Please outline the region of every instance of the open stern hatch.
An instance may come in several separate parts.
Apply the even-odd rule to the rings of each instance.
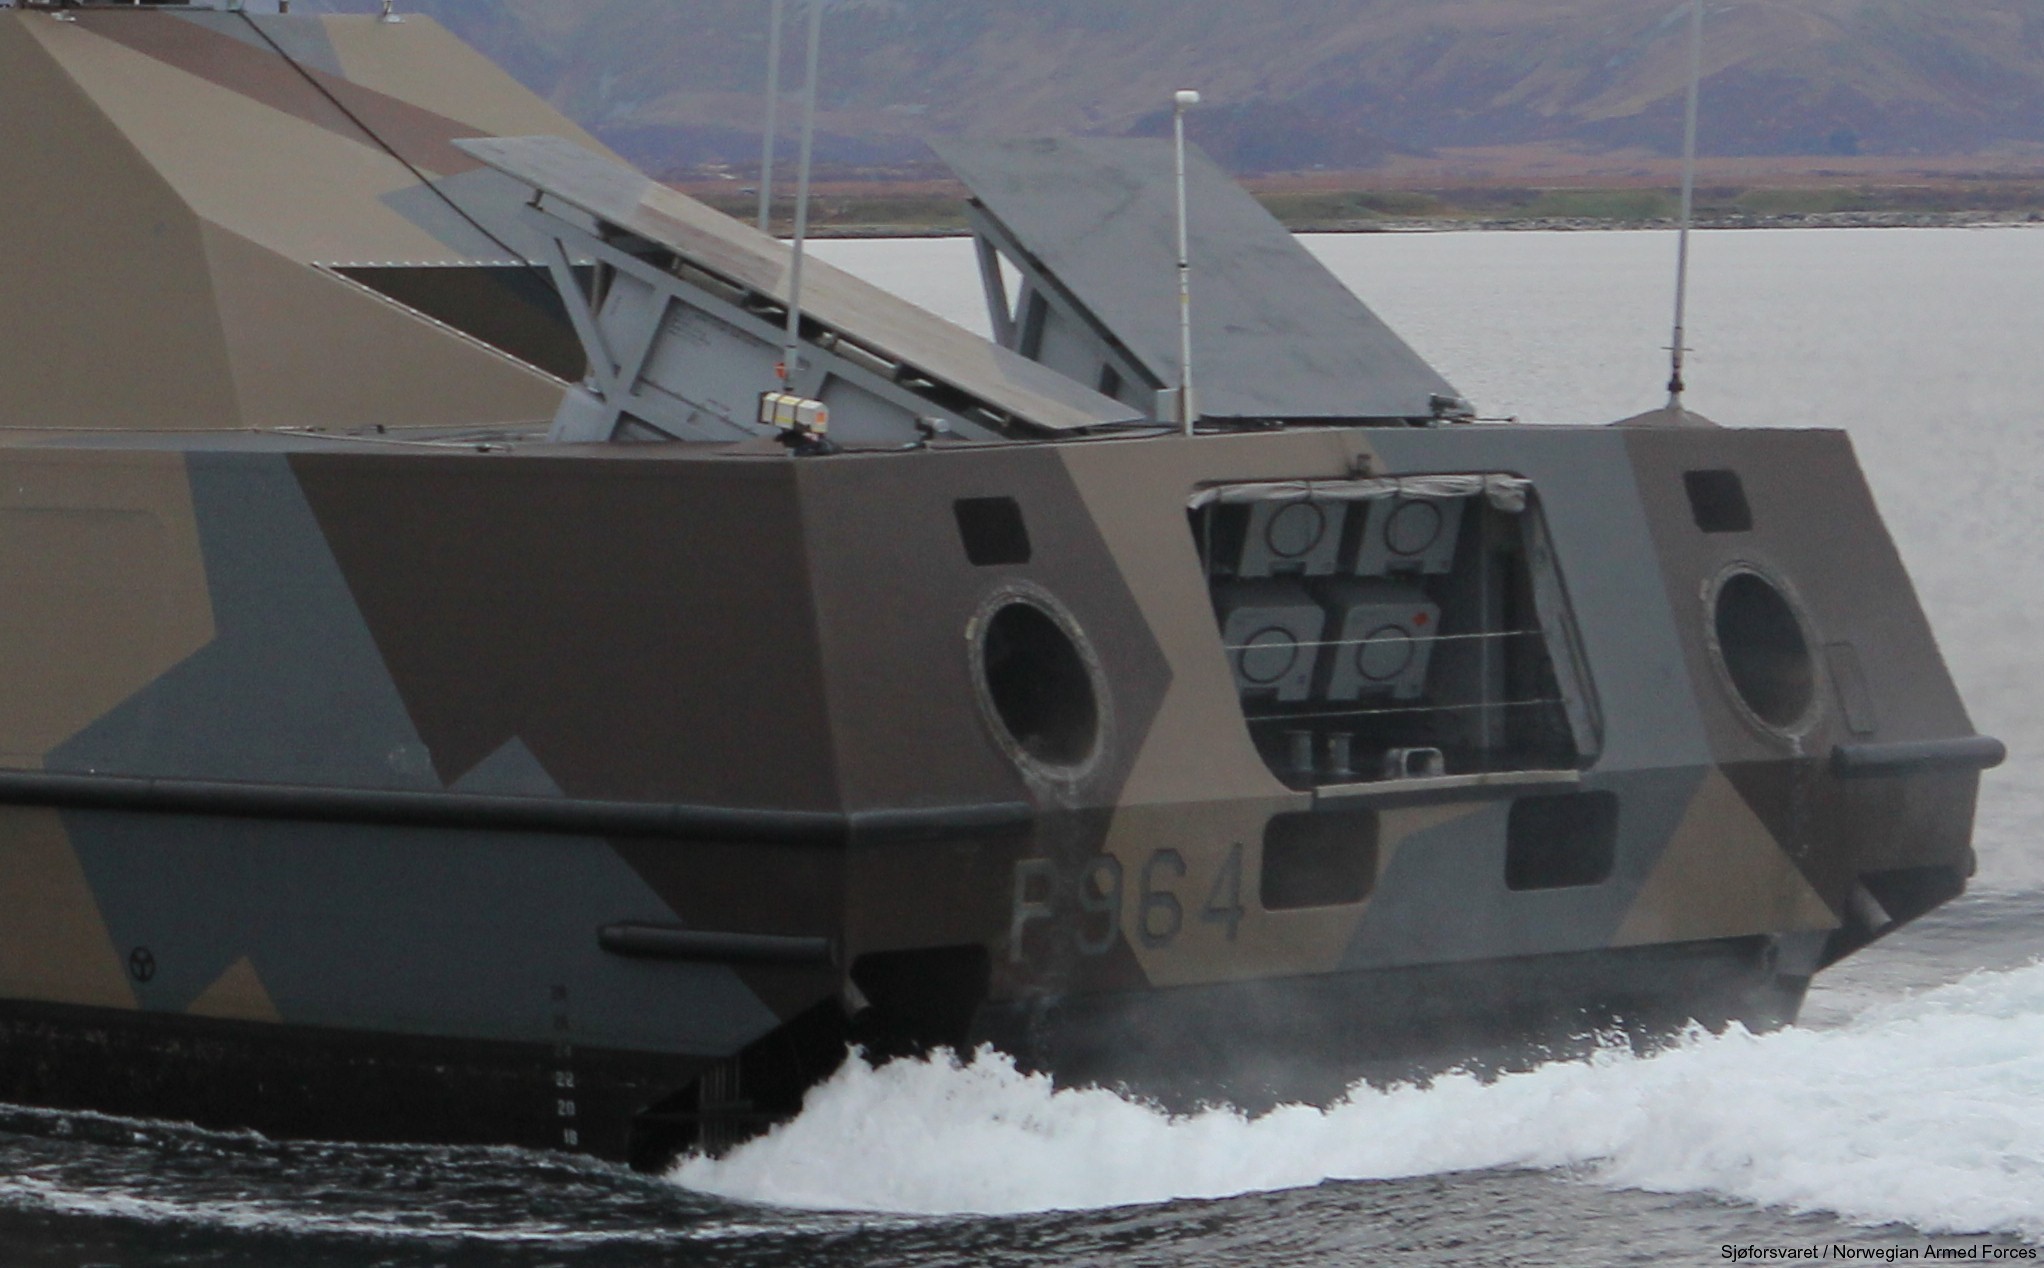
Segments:
[[[1505,474],[1222,485],[1192,499],[1192,529],[1213,595],[1217,621],[1255,745],[1275,774],[1292,786],[1313,788],[1386,779],[1576,770],[1593,762],[1599,745],[1596,707],[1562,581],[1529,480]]]

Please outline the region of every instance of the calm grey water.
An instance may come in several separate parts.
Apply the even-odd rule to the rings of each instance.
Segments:
[[[2044,231],[1991,229],[1708,233],[1695,246],[1691,406],[1728,424],[1840,426],[1850,431],[1980,728],[2009,740],[2014,756],[1983,793],[1980,874],[1970,897],[1820,979],[1801,1028],[1766,1037],[1701,1035],[1663,1055],[1552,1066],[1487,1085],[1450,1078],[1428,1088],[1362,1092],[1335,1110],[1169,1120],[1103,1093],[1057,1094],[995,1061],[850,1070],[813,1095],[805,1116],[776,1136],[665,1178],[507,1151],[292,1146],[76,1116],[0,1112],[0,1265],[472,1265],[1204,1263],[1620,1264],[1728,1262],[1723,1247],[1901,1249],[2032,1256],[2044,1240],[2044,759],[2044,689],[2033,669],[2044,602],[2038,499],[2044,444]],[[1651,233],[1368,235],[1312,240],[1311,247],[1488,414],[1538,421],[1603,422],[1658,404],[1665,370],[1672,236]],[[946,315],[984,327],[965,242],[828,242],[818,252]]]

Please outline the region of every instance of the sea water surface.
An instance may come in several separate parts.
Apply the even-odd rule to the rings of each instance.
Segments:
[[[82,1115],[0,1110],[0,1265],[1304,1264],[1726,1264],[1757,1250],[1888,1256],[1939,1248],[1979,1261],[2035,1262],[2044,1238],[2044,634],[2044,230],[1960,229],[1700,233],[1693,254],[1689,405],[1726,424],[1841,427],[1849,431],[1979,729],[2009,741],[2011,762],[1985,779],[1977,844],[1982,866],[1967,897],[1820,977],[1799,1027],[1766,1036],[1701,1034],[1650,1058],[1617,1052],[1482,1083],[1452,1076],[1423,1088],[1359,1089],[1333,1109],[1172,1119],[1100,1091],[1057,1092],[997,1059],[847,1067],[788,1126],[717,1161],[689,1160],[665,1178],[515,1151],[295,1145]],[[1609,421],[1659,404],[1666,375],[1673,235],[1601,233],[1391,234],[1312,238],[1307,244],[1489,416],[1576,423]],[[817,254],[975,328],[986,328],[969,243],[925,240],[818,243]]]

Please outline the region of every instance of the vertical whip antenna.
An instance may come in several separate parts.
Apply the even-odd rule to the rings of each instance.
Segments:
[[[806,76],[799,152],[791,266],[783,354],[779,370],[781,379],[792,385],[799,366],[799,331],[802,276],[809,207],[809,196],[818,72],[821,22],[825,0],[811,0],[807,36]]]
[[[1685,385],[1683,374],[1685,345],[1686,290],[1690,233],[1692,227],[1699,96],[1702,65],[1702,0],[1691,0],[1689,30],[1690,71],[1687,92],[1677,269],[1672,336],[1670,345],[1671,361],[1667,409],[1672,414],[1680,413]]]
[[[769,232],[774,154],[776,141],[784,0],[771,0],[767,60],[765,125],[758,193],[758,228],[762,233]]]
[[[1190,272],[1187,206],[1184,119],[1186,109],[1201,102],[1199,92],[1182,89],[1174,94],[1174,149],[1176,192],[1177,266],[1180,348],[1177,402],[1182,432],[1188,437],[1194,434],[1194,418],[1190,308]]]
[[[404,21],[401,17],[395,14],[394,9],[395,0],[382,0],[381,8],[380,21],[387,23],[395,23]]]

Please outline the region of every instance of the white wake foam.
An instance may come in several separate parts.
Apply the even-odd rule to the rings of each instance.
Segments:
[[[1252,1121],[1222,1111],[1175,1119],[1101,1091],[1057,1091],[992,1054],[971,1062],[896,1062],[876,1070],[854,1061],[812,1094],[797,1120],[719,1160],[684,1159],[671,1178],[692,1190],[782,1206],[937,1214],[1089,1208],[1309,1185],[1328,1179],[1392,1178],[1460,1170],[1565,1167],[1593,1182],[1664,1192],[1697,1192],[1872,1222],[1901,1221],[1926,1231],[2044,1233],[2044,964],[1972,977],[1909,999],[1874,1007],[1841,1029],[1702,1035],[1647,1059],[1613,1052],[1590,1062],[1560,1063],[1488,1083],[1453,1075],[1425,1088],[1359,1089],[1328,1111],[1290,1107]]]

